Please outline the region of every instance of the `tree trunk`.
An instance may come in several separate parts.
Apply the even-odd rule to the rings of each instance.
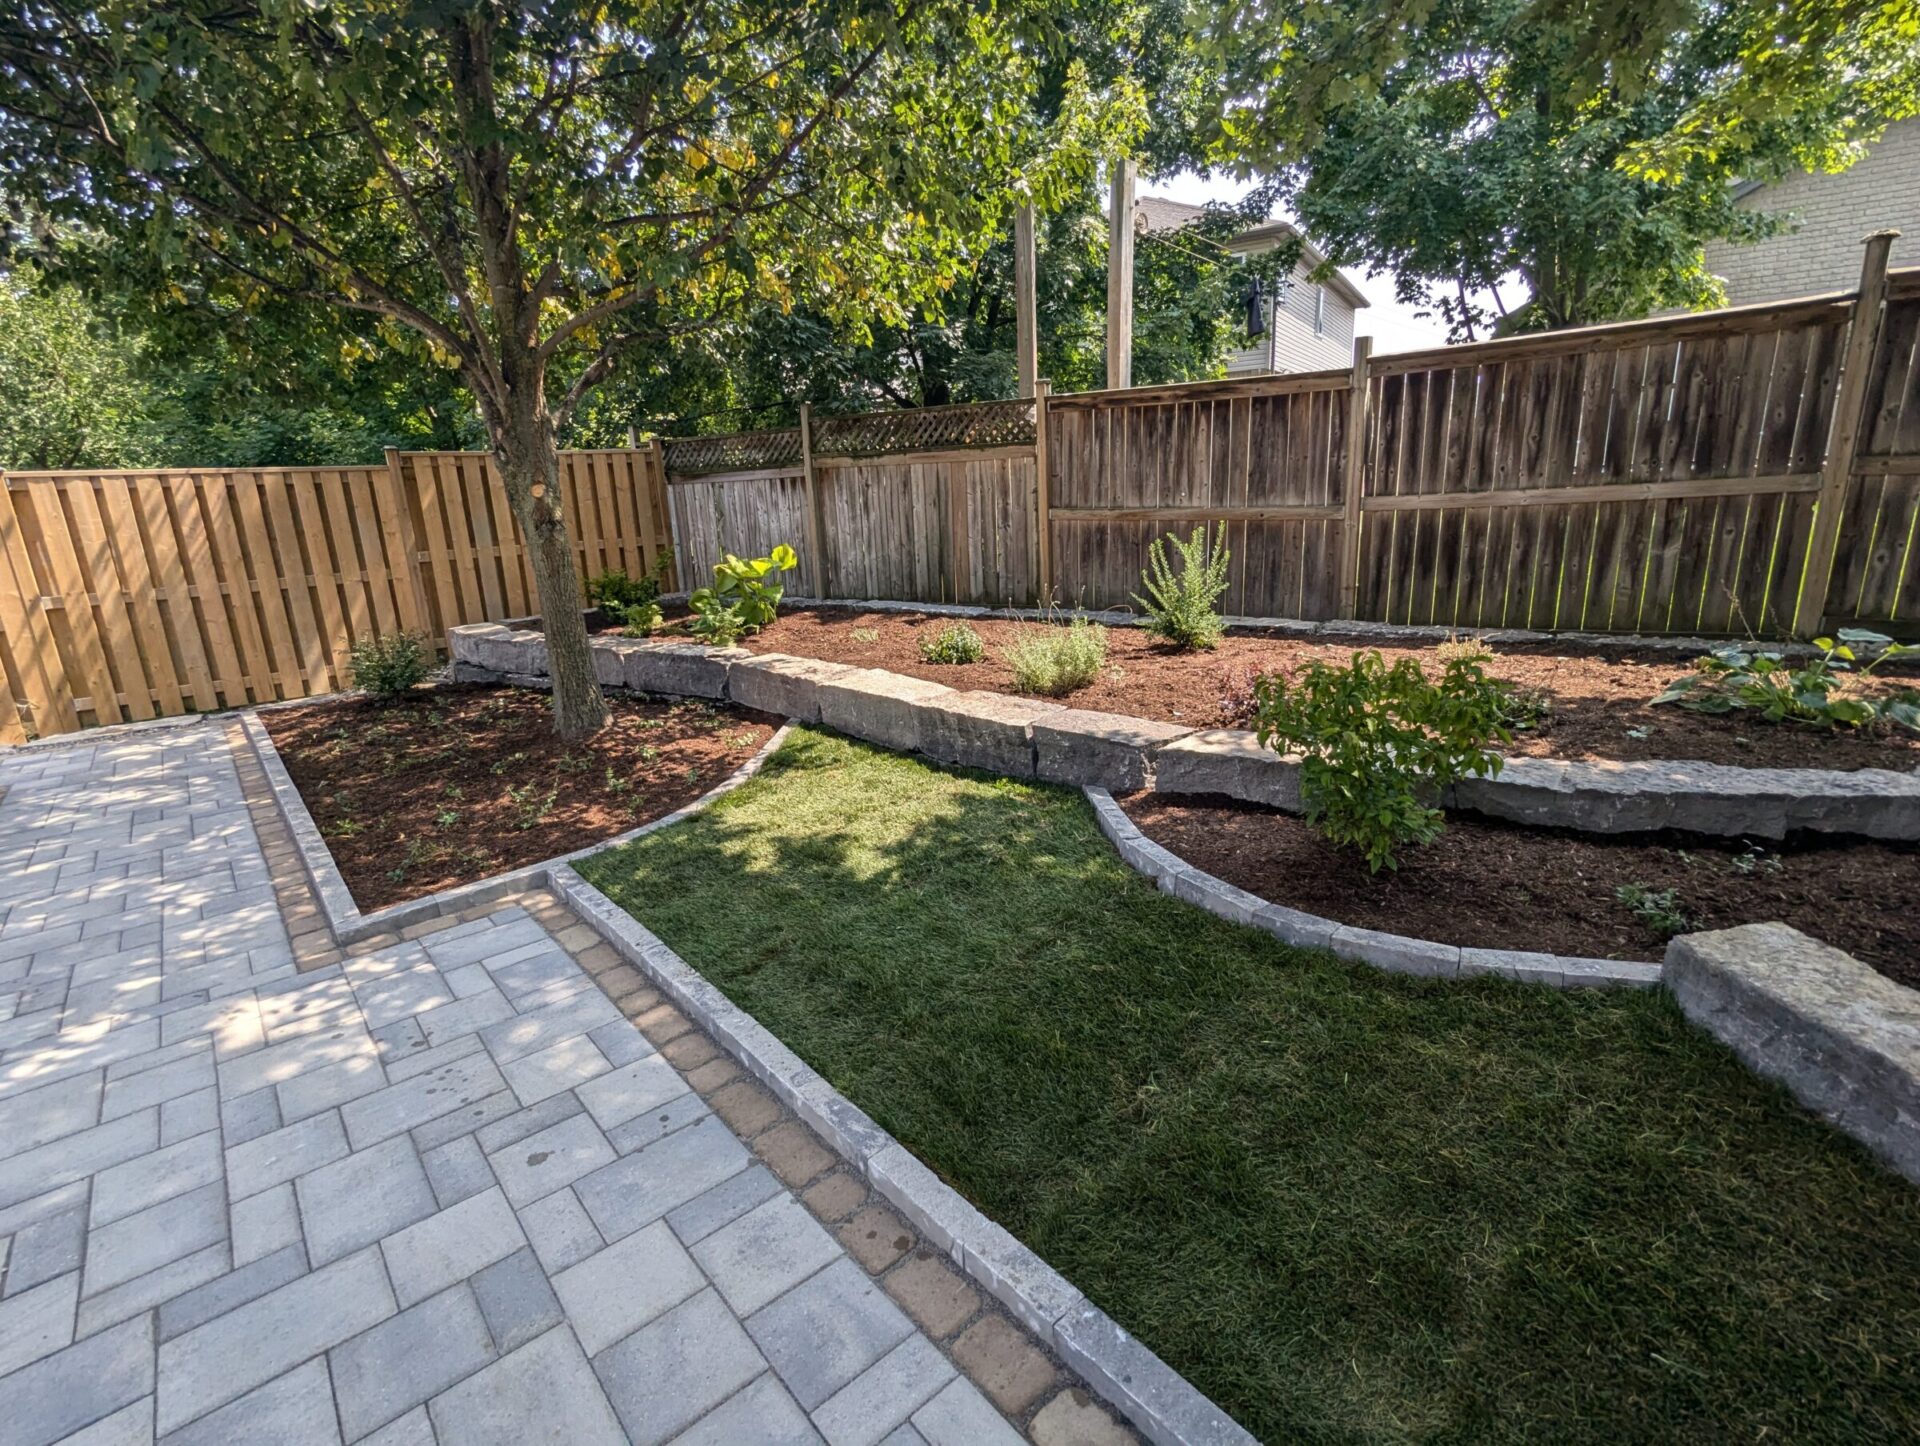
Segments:
[[[558,484],[559,459],[553,428],[542,399],[536,398],[531,406],[496,429],[494,453],[511,504],[527,544],[527,556],[535,582],[549,658],[555,728],[559,737],[570,742],[590,738],[608,722],[608,711],[594,671],[583,614],[584,599]]]

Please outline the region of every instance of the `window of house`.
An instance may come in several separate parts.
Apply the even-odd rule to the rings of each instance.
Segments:
[[[1323,336],[1325,332],[1326,310],[1326,292],[1324,286],[1316,286],[1314,302],[1314,327],[1316,336]]]

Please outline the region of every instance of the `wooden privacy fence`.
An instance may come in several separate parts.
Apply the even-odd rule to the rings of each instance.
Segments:
[[[795,593],[848,598],[1124,606],[1137,589],[1149,542],[1169,530],[1226,524],[1233,554],[1226,609],[1240,615],[1632,633],[1777,634],[1856,622],[1912,635],[1920,591],[1920,268],[1886,271],[1886,238],[1871,239],[1858,292],[1374,358],[1364,337],[1348,370],[1051,396],[1043,383],[1036,401],[803,421],[788,431],[670,440],[664,451],[677,545],[689,576],[704,573],[721,551],[760,553],[785,540],[802,553]]]
[[[80,727],[315,695],[348,686],[347,651],[355,637],[405,630],[439,641],[457,623],[526,615],[539,610],[520,535],[485,453],[391,453],[383,466],[9,474],[0,496],[0,741],[72,731]],[[653,564],[670,535],[657,448],[563,453],[562,498],[584,575],[618,567],[637,574]]]

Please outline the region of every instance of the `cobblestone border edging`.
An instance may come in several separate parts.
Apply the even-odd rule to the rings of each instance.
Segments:
[[[1158,888],[1221,918],[1262,930],[1294,946],[1320,949],[1391,972],[1443,978],[1466,978],[1491,975],[1567,988],[1605,986],[1649,988],[1661,982],[1660,963],[1583,958],[1533,952],[1453,946],[1350,925],[1269,902],[1194,867],[1144,835],[1104,788],[1083,788],[1102,831],[1129,866],[1154,882]]]
[[[755,754],[715,787],[678,810],[616,836],[514,870],[365,913],[359,909],[256,710],[247,710],[238,717],[313,887],[316,901],[337,944],[344,945],[430,919],[449,915],[548,883],[555,867],[625,843],[693,816],[753,776],[784,740],[790,725],[782,725]]]
[[[965,691],[877,669],[684,642],[595,637],[591,644],[600,681],[637,691],[721,698],[830,727],[887,747],[1019,776],[1109,789],[1215,793],[1298,812],[1298,762],[1266,750],[1248,730],[1191,728],[986,691]],[[1608,834],[1673,830],[1713,837],[1779,840],[1798,830],[1856,835],[1888,841],[1920,841],[1920,771],[1749,768],[1683,761],[1611,763],[1521,757],[1508,759],[1498,777],[1462,781],[1443,803],[1506,821]],[[536,630],[481,623],[449,630],[453,677],[548,687],[544,638]]]
[[[868,1179],[873,1188],[1102,1396],[1157,1446],[1253,1446],[1254,1438],[1018,1240],[983,1214],[643,925],[567,865],[554,866],[548,884],[562,901]]]

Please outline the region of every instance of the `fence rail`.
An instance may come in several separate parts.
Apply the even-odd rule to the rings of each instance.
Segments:
[[[354,638],[405,629],[438,641],[451,625],[538,611],[519,533],[484,453],[393,453],[381,466],[14,473],[0,487],[0,743],[109,723],[309,696],[349,686],[347,651]],[[635,573],[653,564],[670,535],[658,450],[563,453],[561,492],[584,575],[615,566]]]
[[[935,601],[1123,606],[1137,589],[1148,543],[1168,529],[1226,525],[1233,554],[1226,607],[1244,615],[1636,633],[1782,633],[1827,619],[1915,633],[1920,543],[1920,267],[1887,272],[1885,240],[1869,240],[1861,289],[1833,295],[1373,358],[1363,338],[1351,369],[1051,396],[1023,402],[812,420],[781,433],[667,442],[665,455],[679,556],[695,575],[721,555],[794,542],[803,555],[796,593]]]

